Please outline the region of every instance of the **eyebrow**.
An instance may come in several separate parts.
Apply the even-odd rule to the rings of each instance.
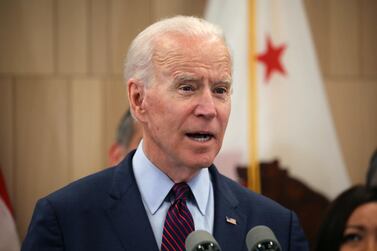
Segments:
[[[354,229],[364,231],[365,229],[365,227],[361,225],[349,225],[345,227],[345,230],[350,229]]]
[[[197,82],[199,82],[203,79],[201,78],[190,75],[184,74],[186,75],[181,74],[183,75],[178,75],[178,76],[174,78],[174,83]],[[223,84],[228,86],[229,87],[233,86],[232,85],[232,81],[228,78],[225,78],[221,80],[214,81],[214,84]]]
[[[232,84],[232,82],[230,80],[226,79],[224,80],[215,81],[215,84],[224,84],[228,86],[231,86]]]
[[[174,82],[196,82],[200,81],[200,78],[189,75],[178,75],[178,76],[174,78]]]

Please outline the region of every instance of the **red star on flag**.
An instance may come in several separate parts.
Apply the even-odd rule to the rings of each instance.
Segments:
[[[263,63],[265,66],[266,71],[265,72],[265,76],[266,82],[268,81],[271,76],[274,71],[283,75],[287,75],[286,74],[285,70],[281,62],[281,57],[283,53],[286,48],[286,44],[282,44],[279,46],[274,46],[271,41],[270,37],[268,36],[266,41],[267,45],[266,47],[267,47],[266,51],[258,55],[257,56],[257,60]]]

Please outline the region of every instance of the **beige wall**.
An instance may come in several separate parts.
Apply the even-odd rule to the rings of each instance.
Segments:
[[[366,172],[372,152],[377,148],[377,21],[377,1],[371,0],[314,0],[316,1],[306,0],[306,7],[324,78],[328,98],[344,158],[353,183],[360,183],[364,182]]]
[[[103,168],[107,161],[106,151],[112,140],[118,120],[128,105],[121,75],[123,58],[130,41],[141,29],[163,16],[178,14],[203,15],[205,0],[11,0],[1,0],[0,5],[0,151],[0,160],[15,209],[15,215],[20,234],[24,236],[36,199],[75,179]],[[354,183],[363,181],[370,155],[377,144],[377,36],[376,23],[377,3],[372,0],[307,0],[306,4],[323,72],[328,96],[345,160]]]

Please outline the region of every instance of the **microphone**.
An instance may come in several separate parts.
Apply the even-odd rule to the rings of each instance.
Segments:
[[[262,225],[260,225],[251,229],[247,234],[246,239],[246,243],[248,250],[249,251],[282,251],[281,247],[274,234],[271,229],[266,226]]]
[[[219,245],[212,235],[206,231],[202,230],[197,230],[195,231],[190,233],[187,237],[185,243],[186,247],[186,251],[221,251],[221,249]]]

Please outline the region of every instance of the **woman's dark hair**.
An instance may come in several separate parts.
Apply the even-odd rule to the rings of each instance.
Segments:
[[[338,196],[331,204],[328,210],[324,220],[321,225],[317,239],[316,248],[317,251],[338,251],[342,243],[343,235],[347,222],[349,218],[355,209],[364,204],[371,202],[377,202],[377,187],[370,187],[358,185],[350,188],[345,191]]]

